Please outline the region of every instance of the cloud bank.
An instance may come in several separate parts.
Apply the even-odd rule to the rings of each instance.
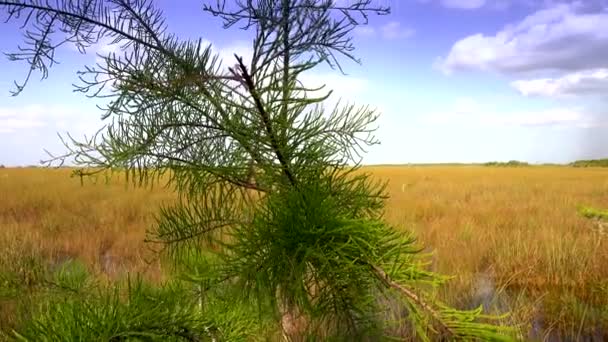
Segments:
[[[497,33],[488,35],[481,33],[474,34],[461,39],[454,43],[447,55],[438,59],[437,64],[440,69],[447,73],[473,70],[490,71],[509,75],[542,70],[551,70],[572,72],[590,69],[608,67],[608,8],[585,1],[575,1],[568,3],[562,3],[541,9],[529,15],[519,22],[507,25]]]
[[[604,118],[603,112],[583,106],[559,107],[553,107],[537,110],[503,110],[485,105],[471,98],[460,98],[444,110],[427,115],[422,119],[422,123],[433,125],[456,125],[475,126],[480,125],[488,127],[573,127],[585,128],[605,126],[607,122]]]

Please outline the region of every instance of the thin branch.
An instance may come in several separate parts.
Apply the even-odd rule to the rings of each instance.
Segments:
[[[34,4],[10,1],[0,0],[0,6],[6,6],[8,7],[13,6],[17,8],[26,9],[39,10],[37,11],[52,13],[58,15],[62,15],[67,17],[71,17],[80,21],[87,22],[91,24],[105,29],[139,44],[143,45],[151,49],[163,52],[167,51],[160,46],[154,45],[124,31],[118,29],[101,21],[82,15],[47,6],[42,6]]]
[[[279,144],[271,123],[270,118],[258,94],[254,83],[245,66],[241,57],[235,55],[239,63],[242,75],[246,82],[248,90],[254,99],[258,112],[261,116],[267,133],[271,142],[271,147],[273,148],[274,152],[282,167],[284,173],[292,185],[296,186],[296,180],[289,167],[289,163],[285,158]]]
[[[392,288],[396,290],[411,300],[430,314],[437,323],[438,323],[441,330],[447,338],[448,337],[455,336],[455,333],[446,325],[438,312],[430,305],[426,302],[420,297],[409,289],[402,285],[392,280],[386,272],[381,268],[375,265],[370,265],[370,266],[377,277],[388,287]]]

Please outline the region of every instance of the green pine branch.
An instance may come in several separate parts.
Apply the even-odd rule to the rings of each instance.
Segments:
[[[107,125],[92,137],[80,141],[69,136],[64,142],[68,152],[47,160],[48,164],[70,161],[82,167],[76,174],[82,176],[117,170],[126,172],[131,183],[144,186],[163,181],[180,195],[177,203],[160,211],[148,241],[164,245],[182,278],[197,285],[200,295],[193,295],[185,317],[171,302],[142,302],[141,308],[125,306],[111,296],[100,302],[75,301],[39,317],[43,327],[32,334],[77,335],[76,321],[89,335],[101,329],[107,337],[189,338],[178,334],[190,318],[202,319],[208,304],[221,297],[216,289],[229,286],[243,303],[258,308],[259,313],[273,312],[277,323],[297,314],[304,329],[291,334],[348,338],[385,335],[381,297],[396,303],[407,312],[404,321],[418,340],[511,340],[516,330],[491,323],[502,317],[484,316],[480,310],[458,311],[434,299],[431,292],[448,278],[428,271],[414,238],[382,222],[386,185],[360,170],[360,158],[367,148],[378,143],[371,127],[379,117],[373,109],[340,104],[328,111],[322,104],[332,93],[320,95],[300,82],[302,75],[325,63],[342,71],[341,59],[357,62],[350,34],[356,26],[366,24],[369,14],[389,14],[389,8],[372,6],[371,0],[357,0],[344,4],[331,0],[284,0],[236,2],[236,9],[228,10],[223,1],[204,6],[205,11],[223,19],[225,28],[242,23],[242,29],[255,29],[250,62],[235,54],[235,61],[223,61],[199,40],[184,40],[167,32],[162,13],[150,0],[91,0],[46,2],[41,0],[0,0],[0,10],[6,11],[10,20],[24,20],[27,47],[8,55],[11,60],[29,62],[30,68],[23,84],[16,83],[16,93],[22,92],[34,70],[46,75],[55,62],[54,50],[69,42],[84,50],[108,38],[121,47],[121,54],[103,55],[103,63],[79,72],[81,83],[76,89],[88,96],[107,99],[108,105],[102,108]],[[58,42],[54,37],[58,28],[62,34]],[[193,323],[188,332],[202,327]],[[66,321],[54,326],[51,319]],[[199,253],[203,248],[215,256]]]

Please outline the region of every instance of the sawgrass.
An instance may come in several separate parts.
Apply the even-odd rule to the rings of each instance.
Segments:
[[[608,337],[608,237],[596,228],[596,222],[585,216],[604,212],[600,208],[608,208],[608,170],[600,168],[581,168],[546,166],[515,168],[483,166],[379,166],[365,168],[376,177],[389,181],[389,198],[384,218],[399,229],[409,229],[415,231],[421,243],[434,252],[431,268],[455,276],[438,295],[448,302],[462,308],[471,308],[481,304],[493,312],[511,311],[510,323],[519,324],[535,338],[541,339],[552,334],[574,339],[584,336]],[[26,284],[36,284],[38,269],[52,268],[68,260],[79,259],[98,279],[111,280],[124,279],[129,272],[142,274],[145,279],[154,282],[164,279],[164,268],[151,248],[155,246],[144,243],[146,229],[152,226],[159,204],[174,201],[174,196],[167,188],[137,189],[126,185],[121,175],[106,183],[102,177],[97,183],[70,177],[70,169],[6,168],[0,171],[0,270],[5,278]],[[5,281],[0,304],[0,327],[15,324],[14,303],[10,299],[10,288]]]

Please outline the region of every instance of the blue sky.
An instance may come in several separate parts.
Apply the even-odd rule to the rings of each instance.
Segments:
[[[336,91],[336,97],[376,107],[381,113],[376,134],[382,144],[370,149],[364,159],[364,163],[475,162],[518,159],[533,162],[560,162],[608,156],[608,7],[608,0],[408,0],[398,1],[378,0],[378,4],[389,4],[393,9],[391,15],[371,18],[370,24],[354,31],[356,55],[362,59],[362,65],[344,63],[347,76],[324,69],[307,75],[309,83],[323,82]],[[68,132],[77,137],[91,133],[104,124],[94,102],[73,90],[72,84],[79,81],[75,73],[85,65],[95,63],[95,52],[105,53],[113,47],[101,44],[84,56],[69,47],[57,52],[61,64],[52,68],[48,79],[39,83],[37,75],[19,97],[10,97],[13,80],[22,80],[28,65],[0,59],[0,164],[11,165],[35,164],[46,157],[43,148],[59,154],[64,151],[57,134]],[[237,29],[223,30],[221,22],[202,11],[202,1],[176,1],[162,0],[156,2],[165,12],[170,31],[187,38],[201,37],[212,43],[221,56],[231,56],[233,52],[246,55],[250,49],[248,35]],[[21,33],[15,24],[0,24],[0,52],[12,52],[21,41]]]

